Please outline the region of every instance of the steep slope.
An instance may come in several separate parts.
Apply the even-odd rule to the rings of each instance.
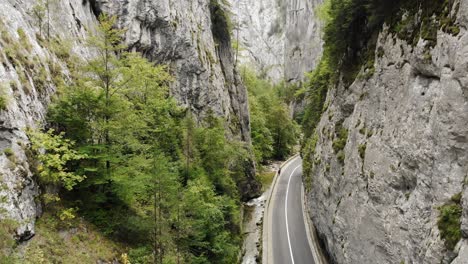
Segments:
[[[468,48],[468,1],[462,0],[454,3],[441,1],[447,5],[435,10],[442,13],[439,17],[429,12],[430,21],[445,21],[441,28],[437,22],[420,26],[418,15],[427,13],[426,9],[414,13],[408,12],[396,22],[386,25],[378,35],[377,46],[371,60],[373,66],[364,66],[355,81],[350,86],[342,81],[328,91],[324,112],[317,127],[306,148],[304,165],[306,174],[307,196],[313,221],[332,259],[338,263],[450,263],[465,263],[468,251],[468,116],[467,52]],[[414,22],[421,31],[412,30]],[[427,6],[435,5],[436,1],[431,1]]]
[[[51,1],[49,19],[47,15],[37,16],[34,12],[35,1],[31,0],[19,2],[14,0],[9,0],[0,4],[1,29],[0,76],[2,87],[2,101],[5,102],[1,112],[1,150],[5,153],[0,157],[1,185],[0,191],[1,203],[0,219],[12,219],[18,222],[17,234],[20,239],[28,239],[34,232],[34,223],[41,210],[35,200],[39,190],[29,167],[26,152],[28,141],[24,131],[27,127],[36,125],[44,119],[50,98],[55,92],[57,84],[54,76],[62,74],[67,75],[67,64],[69,49],[73,50],[73,54],[85,59],[94,56],[93,51],[87,48],[84,40],[97,24],[96,16],[103,11],[118,16],[120,26],[127,29],[125,41],[131,48],[142,52],[148,57],[155,61],[169,64],[176,81],[172,86],[171,92],[181,105],[189,108],[200,119],[212,112],[226,119],[231,137],[244,141],[250,147],[250,125],[246,92],[234,67],[228,24],[217,1],[128,1],[124,2],[108,1]],[[242,196],[246,199],[256,195],[259,186],[254,179],[254,166],[252,161],[247,161],[245,171],[248,180],[244,183]],[[50,27],[50,44],[46,39]],[[41,17],[43,26],[39,27],[39,17]]]

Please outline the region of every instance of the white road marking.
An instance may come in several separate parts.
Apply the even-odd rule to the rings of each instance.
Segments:
[[[289,233],[288,216],[287,212],[288,196],[290,183],[292,176],[294,173],[301,165],[298,165],[292,172],[289,177],[286,194],[285,205],[285,212],[286,224],[287,238],[289,246],[290,255],[291,255],[292,264],[295,264],[292,249],[291,242]]]

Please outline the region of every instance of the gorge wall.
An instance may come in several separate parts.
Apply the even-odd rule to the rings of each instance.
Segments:
[[[290,1],[272,0],[229,0],[233,16],[233,37],[236,44],[234,48],[238,49],[238,62],[253,67],[263,76],[275,82],[284,80],[289,83],[301,83],[304,79],[306,73],[314,69],[322,51],[321,30],[320,22],[315,11],[322,1],[318,0],[294,0]]]
[[[131,49],[140,51],[146,56],[156,62],[168,64],[176,81],[172,84],[171,92],[181,105],[190,109],[199,120],[210,113],[223,117],[227,122],[231,136],[250,145],[250,125],[246,91],[235,69],[228,28],[219,9],[224,7],[211,0],[197,1],[170,0],[162,1],[137,0],[133,1],[84,1],[80,0],[52,1],[50,16],[50,40],[54,45],[46,43],[47,26],[40,27],[34,12],[35,0],[20,1],[8,0],[0,2],[0,73],[1,95],[5,104],[0,113],[1,124],[0,137],[0,145],[2,153],[0,157],[0,219],[12,219],[20,223],[17,232],[19,239],[26,239],[34,233],[34,222],[41,212],[39,204],[35,200],[40,191],[29,166],[27,154],[28,141],[25,131],[27,127],[34,127],[44,120],[49,102],[56,90],[55,75],[68,73],[66,60],[68,52],[65,48],[69,47],[74,55],[85,59],[96,55],[86,46],[86,38],[90,32],[94,32],[97,24],[97,16],[102,12],[118,16],[118,26],[126,29],[125,42]],[[253,161],[246,165],[247,181],[243,187],[243,195],[246,199],[255,195],[260,187],[253,178],[254,172]]]
[[[454,2],[447,15],[454,19],[457,29],[450,32],[435,27],[436,41],[431,44],[429,40],[419,37],[415,45],[401,38],[406,34],[396,34],[387,24],[379,34],[375,54],[374,70],[362,70],[355,81],[349,86],[340,83],[328,91],[324,112],[311,140],[304,161],[308,170],[305,177],[310,179],[307,189],[307,197],[313,221],[333,261],[339,263],[466,263],[468,256],[468,74],[468,15],[468,1],[462,0]],[[451,221],[451,236],[441,226]],[[457,245],[449,245],[447,241],[451,237]],[[461,238],[457,244],[457,235],[461,230]]]

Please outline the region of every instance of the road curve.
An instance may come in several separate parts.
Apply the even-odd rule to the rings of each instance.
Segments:
[[[302,189],[302,161],[298,156],[283,166],[274,186],[271,195],[271,199],[266,217],[268,217],[267,224],[268,239],[267,246],[267,264],[317,264],[317,256],[315,256],[311,247],[307,229],[303,210]]]

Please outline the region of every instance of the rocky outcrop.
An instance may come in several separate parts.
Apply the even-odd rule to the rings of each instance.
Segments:
[[[122,1],[77,0],[61,1],[51,1],[50,19],[44,18],[43,25],[39,28],[39,20],[32,8],[38,3],[33,0],[8,0],[0,2],[0,73],[1,99],[7,103],[0,113],[0,186],[0,219],[15,219],[19,225],[17,232],[19,237],[27,238],[33,234],[35,218],[41,213],[35,201],[39,191],[30,169],[26,152],[28,141],[25,132],[26,127],[35,126],[44,119],[49,101],[56,88],[53,77],[61,73],[67,75],[66,60],[68,56],[68,47],[81,58],[93,57],[93,52],[87,48],[84,41],[90,32],[94,32],[97,22],[96,16],[102,12],[118,16],[118,26],[127,29],[125,39],[130,48],[139,51],[152,60],[169,65],[175,79],[171,92],[181,105],[189,108],[199,120],[210,113],[226,118],[231,137],[245,142],[250,147],[250,125],[246,91],[235,69],[228,26],[218,10],[220,6],[209,0],[199,1],[168,0],[164,1],[144,0]],[[253,162],[249,161],[246,165],[246,180],[243,187],[243,194],[246,199],[255,196],[260,188],[253,177],[254,171]],[[50,25],[50,45],[45,39],[49,27]]]
[[[341,84],[329,91],[325,111],[316,130],[317,143],[307,162],[313,164],[310,173],[311,183],[307,188],[307,196],[313,221],[333,260],[338,263],[450,263],[466,263],[468,251],[468,88],[468,31],[468,1],[461,0],[456,20],[461,32],[455,35],[437,31],[437,44],[429,49],[425,40],[420,39],[415,47],[398,38],[385,26],[378,39],[375,57],[375,73],[363,71],[350,87],[345,87]],[[453,250],[447,249],[438,226],[441,206],[458,202],[462,208],[461,225],[462,238]],[[461,194],[461,203],[456,197]]]

